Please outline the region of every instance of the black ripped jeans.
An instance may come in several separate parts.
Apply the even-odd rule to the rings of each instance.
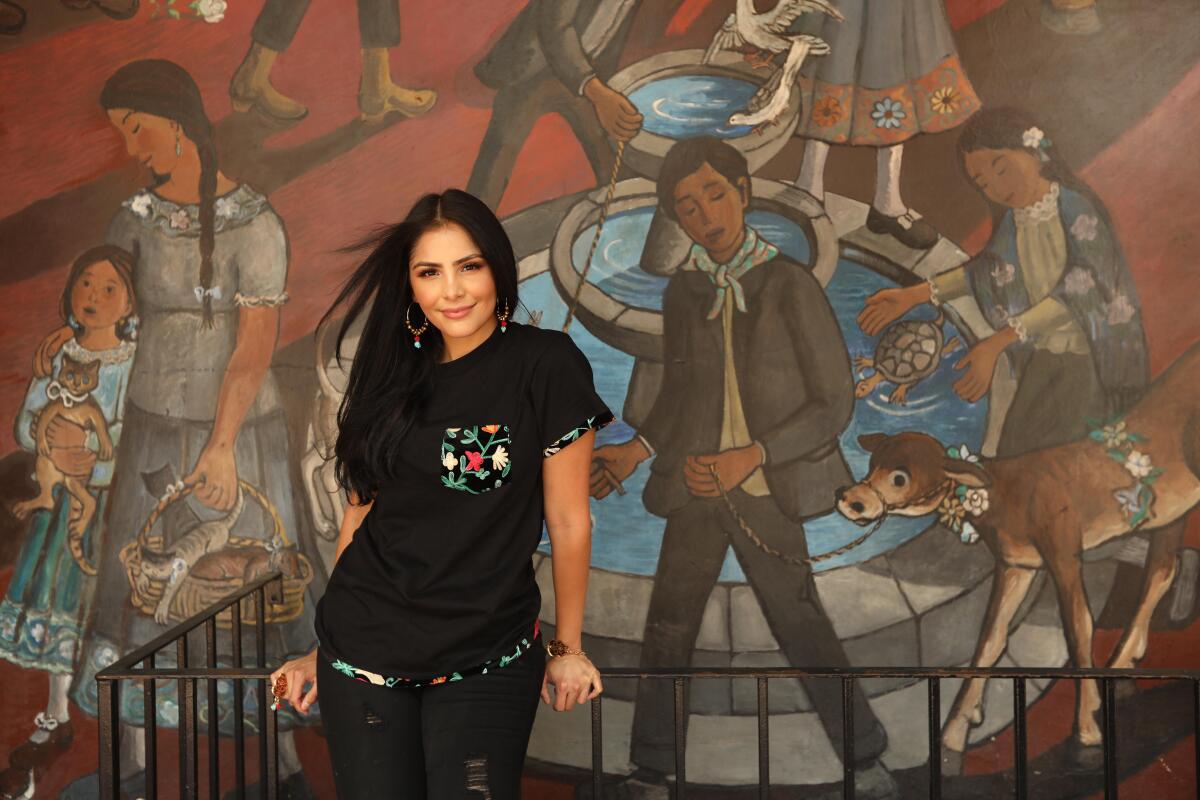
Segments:
[[[522,771],[545,668],[545,651],[536,646],[508,666],[448,683],[417,688],[387,688],[357,681],[333,669],[326,657],[318,654],[319,702],[339,800],[433,799],[508,800],[520,797]]]

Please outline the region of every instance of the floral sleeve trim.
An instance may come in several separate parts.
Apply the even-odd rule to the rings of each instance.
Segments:
[[[535,620],[533,631],[529,636],[521,638],[513,647],[511,652],[470,668],[430,678],[420,679],[385,676],[356,667],[340,659],[330,659],[331,667],[354,680],[388,688],[417,688],[423,686],[430,686],[457,681],[476,674],[488,674],[489,670],[503,668],[511,664],[535,647],[540,640],[540,620]]]
[[[249,296],[239,292],[234,294],[234,301],[236,305],[246,307],[272,307],[279,306],[287,302],[289,298],[287,292],[282,292],[272,295],[267,295]]]
[[[575,427],[543,449],[543,457],[549,458],[590,430],[598,431],[614,421],[616,417],[610,412],[606,411],[598,415],[589,417],[583,425]]]

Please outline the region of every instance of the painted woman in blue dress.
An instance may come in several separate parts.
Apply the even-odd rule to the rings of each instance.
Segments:
[[[993,207],[993,235],[984,250],[963,265],[910,288],[882,290],[868,298],[858,322],[872,336],[916,305],[971,296],[996,332],[975,344],[956,366],[964,372],[954,388],[966,401],[975,402],[988,394],[998,358],[1007,350],[1017,379],[1017,390],[1005,417],[996,455],[1011,456],[1079,439],[1088,433],[1088,422],[1119,416],[1140,396],[1148,380],[1146,342],[1136,288],[1104,205],[1065,165],[1047,133],[1023,113],[1009,109],[984,110],[969,121],[957,146],[963,170]]]
[[[22,796],[29,787],[32,771],[41,771],[70,744],[73,734],[68,712],[68,691],[77,666],[83,627],[89,607],[106,503],[114,469],[114,453],[121,434],[125,396],[135,348],[136,317],[132,278],[135,256],[117,246],[100,246],[85,252],[72,266],[60,304],[61,316],[75,334],[54,357],[51,375],[32,378],[15,425],[15,437],[22,449],[35,455],[37,495],[14,505],[14,515],[29,522],[29,529],[6,594],[0,602],[0,656],[20,666],[49,673],[49,696],[46,708],[35,717],[33,735],[9,755],[10,767],[0,779],[5,796]]]

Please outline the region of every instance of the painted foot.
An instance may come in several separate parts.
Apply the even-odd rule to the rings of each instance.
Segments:
[[[24,519],[32,512],[39,509],[49,509],[53,507],[53,503],[52,498],[39,496],[28,500],[19,502],[13,505],[12,512],[17,519]]]
[[[939,235],[932,225],[922,219],[916,218],[907,212],[895,217],[886,215],[872,207],[867,215],[866,226],[871,232],[882,235],[888,235],[910,248],[916,250],[928,250],[936,244]]]
[[[53,717],[47,717],[43,711],[36,715],[34,722],[36,729],[27,741],[19,745],[9,754],[9,765],[19,771],[37,770],[41,771],[50,765],[69,748],[73,740],[73,727],[69,720],[61,722]]]
[[[435,105],[438,95],[436,91],[429,89],[412,90],[390,83],[375,90],[360,90],[358,100],[362,120],[369,123],[379,123],[388,113],[398,112],[408,117],[413,117],[427,112]]]

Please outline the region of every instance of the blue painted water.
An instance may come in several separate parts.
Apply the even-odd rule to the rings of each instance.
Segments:
[[[883,382],[873,394],[857,401],[853,418],[840,440],[854,477],[865,475],[870,457],[856,443],[860,433],[924,430],[948,444],[966,443],[973,452],[978,452],[986,422],[986,403],[967,404],[955,395],[951,386],[959,375],[952,366],[965,350],[960,350],[944,359],[934,374],[909,390],[907,407],[892,406],[885,399],[893,387]],[[638,574],[654,574],[665,521],[646,512],[640,498],[649,472],[645,463],[624,483],[627,493],[592,502],[594,525],[592,562],[595,567]],[[620,301],[658,311],[666,279],[645,273],[637,265],[653,208],[644,208],[608,218],[588,277]],[[873,354],[875,341],[863,334],[854,321],[868,295],[894,284],[869,268],[843,258],[826,290],[851,355]],[[571,335],[592,362],[597,390],[614,413],[621,413],[634,358],[603,343],[577,322],[571,326]],[[929,524],[930,519],[892,517],[863,546],[817,565],[819,571],[859,562],[892,549],[914,537]],[[783,216],[753,211],[747,218],[760,234],[794,259],[807,263],[811,251],[803,230]],[[530,309],[543,311],[542,327],[560,328],[567,309],[546,273],[521,283],[521,299]],[[810,554],[829,552],[862,534],[863,530],[832,513],[805,524]],[[634,435],[632,429],[620,420],[599,433],[597,444],[620,443]],[[582,265],[595,230],[590,227],[581,233],[572,247],[577,266]],[[730,551],[721,572],[722,581],[745,581],[740,566]],[[913,318],[933,318],[934,311],[927,306],[911,313]],[[944,329],[947,340],[957,332],[946,322]]]
[[[759,87],[752,82],[736,78],[704,75],[682,75],[652,81],[634,90],[628,97],[644,118],[643,125],[647,131],[672,139],[711,136],[722,138],[737,138],[752,131],[752,126],[731,126],[727,124],[729,116],[743,110]]]

